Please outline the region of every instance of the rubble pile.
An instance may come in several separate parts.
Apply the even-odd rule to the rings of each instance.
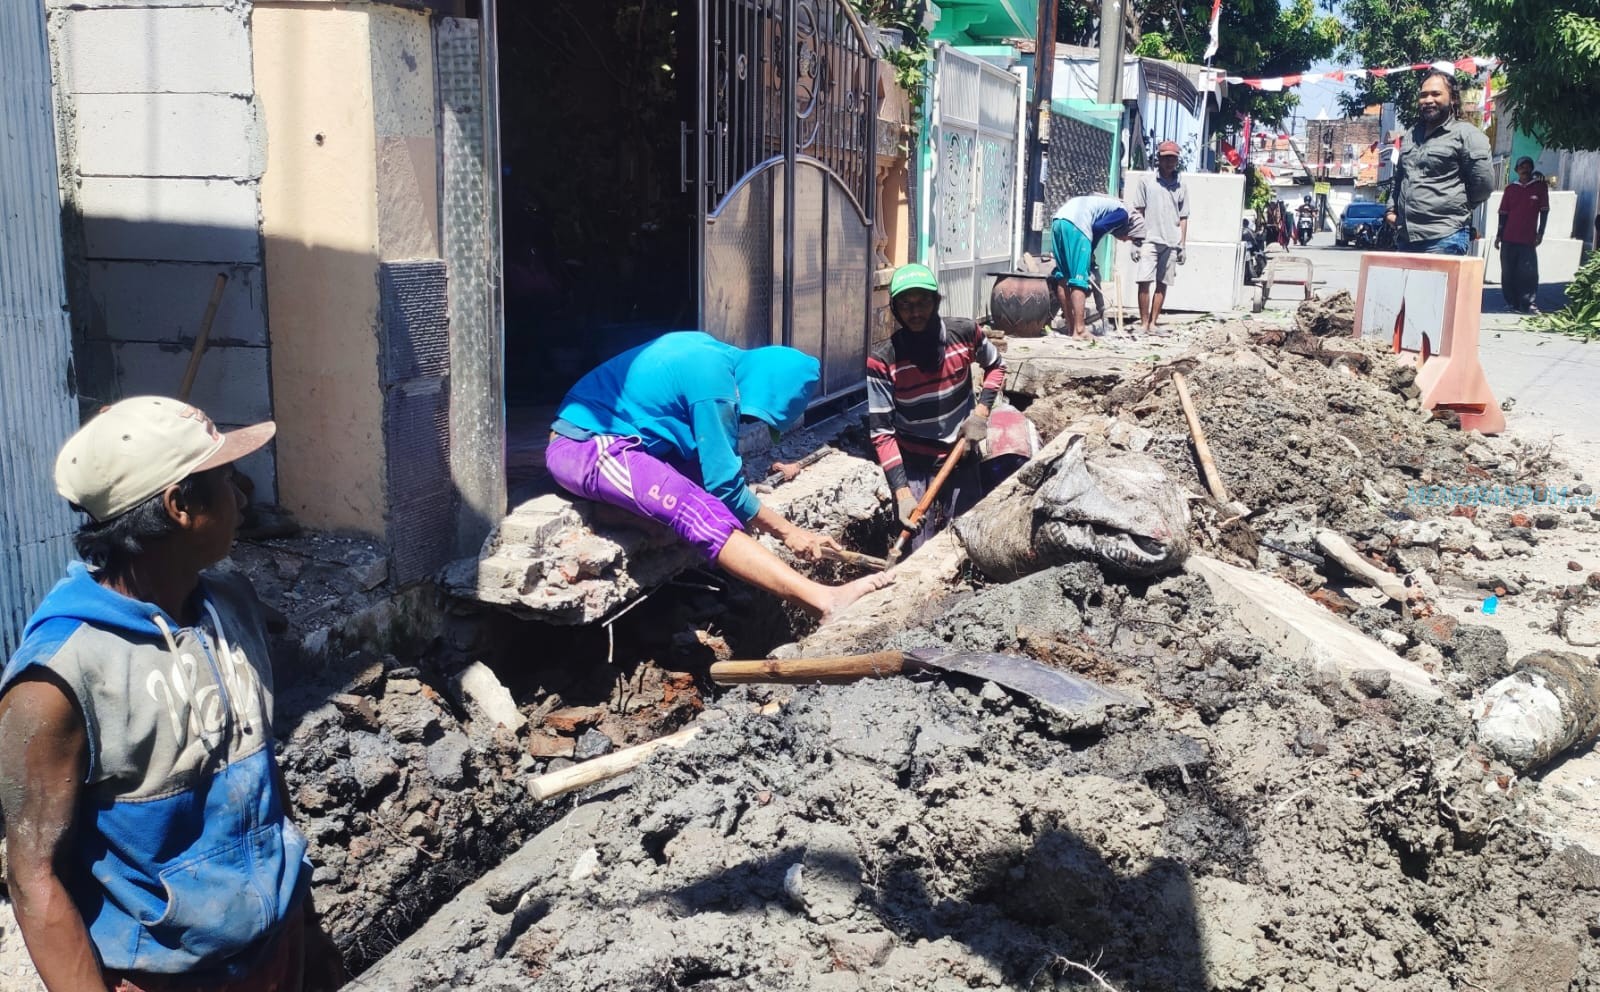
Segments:
[[[1534,827],[1517,823],[1516,798],[1501,769],[1473,748],[1469,721],[1450,703],[1417,703],[1376,683],[1355,695],[1268,652],[1188,575],[1137,588],[1106,584],[1091,565],[1066,565],[958,598],[919,638],[961,648],[1017,648],[1151,699],[1150,712],[1108,711],[1102,722],[1064,724],[1039,707],[988,684],[892,681],[784,692],[739,689],[720,700],[727,715],[691,746],[643,768],[624,791],[598,786],[593,801],[541,836],[535,857],[514,860],[363,978],[382,988],[709,989],[1096,988],[1065,961],[1091,965],[1118,989],[1301,989],[1567,988],[1575,975],[1600,965],[1586,929],[1600,912],[1600,860],[1576,847],[1554,852]],[[1521,961],[1545,953],[1561,982],[1515,986]]]
[[[1409,371],[1370,345],[1337,340],[1338,301],[1326,301],[1314,329],[1213,325],[1182,359],[1137,370],[1103,393],[1034,398],[1092,445],[1146,452],[1198,495],[1203,489],[1169,374],[1184,372],[1231,495],[1253,511],[1243,519],[1195,496],[1197,559],[1185,572],[1135,580],[1080,560],[1000,584],[967,567],[940,596],[901,606],[910,624],[854,623],[848,650],[929,648],[1020,653],[1148,701],[1077,720],[989,683],[947,678],[721,692],[695,741],[580,795],[568,815],[479,882],[363,977],[383,988],[702,989],[1194,989],[1267,990],[1600,989],[1600,856],[1551,814],[1536,768],[1504,763],[1475,719],[1497,682],[1566,670],[1587,685],[1594,656],[1517,663],[1506,635],[1455,604],[1492,595],[1552,602],[1547,635],[1561,633],[1555,615],[1583,617],[1592,591],[1580,570],[1564,585],[1526,576],[1520,565],[1597,532],[1592,505],[1539,509],[1417,498],[1422,489],[1563,483],[1549,451],[1464,434],[1419,410]],[[1228,561],[1264,570],[1225,603]],[[1322,631],[1360,644],[1329,665]],[[1276,613],[1237,606],[1250,599],[1283,601]],[[1597,710],[1572,704],[1586,730]],[[935,541],[902,567],[915,572]],[[1342,547],[1363,567],[1337,564]]]
[[[1575,807],[1540,780],[1545,765],[1600,730],[1600,579],[1586,549],[1600,547],[1600,508],[1546,447],[1468,434],[1420,409],[1413,373],[1371,344],[1346,338],[1347,300],[1311,301],[1294,326],[1207,322],[1181,356],[1025,362],[1009,385],[1044,434],[1102,456],[1138,453],[1189,494],[1192,553],[1181,570],[1142,576],[1077,559],[1003,582],[978,570],[949,532],[910,557],[879,608],[811,633],[776,602],[706,573],[681,573],[656,591],[584,600],[604,621],[558,628],[497,611],[473,612],[426,589],[394,594],[366,548],[260,544],[239,557],[284,621],[279,741],[296,818],[311,840],[316,908],[365,987],[392,989],[804,989],[1431,990],[1443,988],[1600,992],[1600,842],[1563,818]],[[798,688],[713,686],[705,672],[718,659],[909,649],[1015,652],[1140,700],[1072,716],[992,684],[953,675]],[[785,489],[844,507],[846,540],[878,554],[886,528],[876,477],[852,502],[840,500],[868,454],[863,430],[837,435],[831,473]],[[529,780],[692,725],[701,732],[625,776],[548,803],[531,799]],[[1183,373],[1231,503],[1209,500],[1171,375]],[[1514,627],[1491,615],[1491,599],[1520,611]],[[1557,715],[1532,731],[1528,714]]]

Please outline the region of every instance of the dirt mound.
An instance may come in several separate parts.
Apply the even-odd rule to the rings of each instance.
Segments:
[[[658,758],[594,811],[590,830],[555,829],[538,867],[483,918],[441,929],[381,975],[420,992],[447,980],[459,987],[569,989],[1094,988],[1069,962],[1090,963],[1120,990],[1558,988],[1600,963],[1586,933],[1600,909],[1594,859],[1575,848],[1560,853],[1518,817],[1504,772],[1473,748],[1466,720],[1453,705],[1347,693],[1334,684],[1311,680],[1239,629],[1198,580],[1182,575],[1146,586],[1110,584],[1081,563],[959,598],[917,638],[958,648],[1017,649],[1141,694],[1156,704],[1146,713],[1113,711],[1099,727],[1063,727],[1049,714],[992,686],[897,681],[797,690],[780,713],[754,713],[770,693],[743,689],[722,698],[730,717],[688,749]],[[1556,968],[1550,984],[1515,985],[1529,953]]]
[[[987,684],[901,681],[787,691],[782,712],[757,712],[774,694],[744,688],[715,701],[728,715],[685,751],[665,753],[626,781],[603,787],[517,857],[521,869],[490,884],[476,911],[436,920],[367,977],[391,988],[688,989],[1097,989],[1085,963],[1120,990],[1600,989],[1600,955],[1591,939],[1600,913],[1600,859],[1562,841],[1522,800],[1527,786],[1478,749],[1461,703],[1504,674],[1512,658],[1495,630],[1432,613],[1426,599],[1403,611],[1315,555],[1314,531],[1332,527],[1372,561],[1430,583],[1538,541],[1537,526],[1500,507],[1457,508],[1417,498],[1432,486],[1514,486],[1545,466],[1541,453],[1464,434],[1420,411],[1413,373],[1372,345],[1338,340],[1334,300],[1306,327],[1267,339],[1240,324],[1217,326],[1192,354],[1092,396],[1077,391],[1037,397],[1028,412],[1107,444],[1150,454],[1197,494],[1203,490],[1170,373],[1184,371],[1229,490],[1256,513],[1228,523],[1215,505],[1198,504],[1196,537],[1210,552],[1271,567],[1438,677],[1446,698],[1425,703],[1391,692],[1382,672],[1341,685],[1256,641],[1194,576],[1115,582],[1083,561],[992,586],[973,575],[920,607],[910,627],[884,627],[858,645],[1016,651],[1137,694],[1152,706],[1071,723]]]

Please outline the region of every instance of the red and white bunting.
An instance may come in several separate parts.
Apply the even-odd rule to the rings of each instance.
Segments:
[[[1381,78],[1392,74],[1433,69],[1449,72],[1478,73],[1496,68],[1500,64],[1498,59],[1481,57],[1464,57],[1453,62],[1445,61],[1376,68],[1349,68],[1313,73],[1272,77],[1251,77],[1225,76],[1226,83],[1240,85],[1269,92],[1277,92],[1300,85],[1323,82],[1351,82],[1370,76]],[[1215,13],[1213,19],[1212,48],[1208,48],[1207,59],[1214,52],[1216,24]]]

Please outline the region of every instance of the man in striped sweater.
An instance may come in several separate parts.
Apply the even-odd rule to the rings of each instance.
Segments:
[[[958,440],[965,439],[973,448],[987,437],[989,413],[1004,381],[1005,369],[999,352],[972,320],[939,316],[940,295],[936,278],[926,266],[911,263],[897,270],[891,282],[891,306],[898,328],[888,341],[872,352],[867,361],[869,426],[876,453],[893,493],[900,525],[910,528],[910,515]],[[959,462],[915,534],[912,547],[917,547],[981,498],[979,461],[975,453]],[[983,371],[980,394],[974,398],[971,367],[975,362]]]

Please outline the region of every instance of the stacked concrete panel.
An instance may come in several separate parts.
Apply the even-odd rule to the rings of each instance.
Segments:
[[[1240,228],[1244,202],[1244,179],[1243,175],[1181,174],[1187,192],[1190,212],[1187,240],[1186,262],[1165,298],[1164,311],[1208,312],[1237,310],[1245,299]],[[1121,275],[1123,304],[1128,307],[1137,308],[1136,268],[1129,256],[1129,244],[1120,242],[1117,247],[1115,271]],[[1124,198],[1138,184],[1153,174],[1149,172],[1128,172],[1124,178]]]
[[[1578,193],[1568,190],[1552,190],[1549,194],[1550,212],[1546,227],[1546,236],[1537,251],[1541,284],[1569,283],[1582,261],[1584,241],[1569,236],[1575,229]],[[1499,228],[1498,211],[1504,193],[1495,191],[1485,206],[1484,235],[1476,245],[1478,254],[1485,259],[1485,283],[1499,284],[1502,278],[1499,252],[1492,247]]]
[[[259,180],[265,164],[265,133],[253,86],[248,5],[176,1],[140,7],[109,0],[49,0],[51,36],[56,49],[68,228],[68,269],[79,351],[80,392],[90,407],[136,393],[176,394],[218,272],[229,277],[190,399],[227,428],[272,416],[259,223]],[[243,462],[262,500],[275,499],[275,454],[271,448]]]

